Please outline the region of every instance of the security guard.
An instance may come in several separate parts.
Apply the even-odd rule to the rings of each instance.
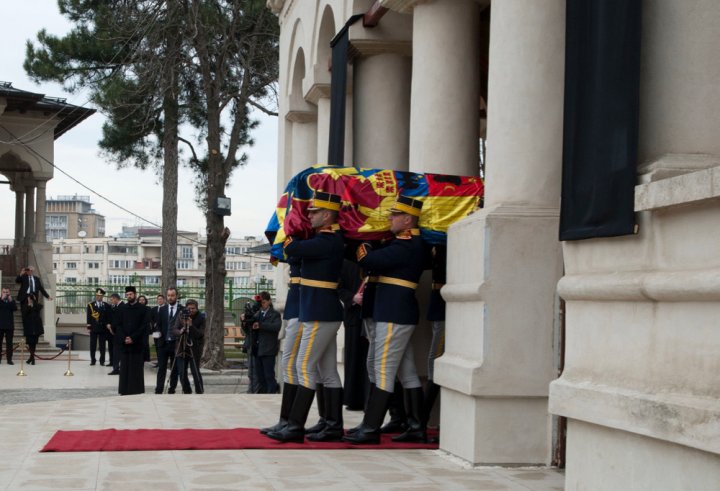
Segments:
[[[260,429],[261,434],[282,430],[287,424],[289,413],[297,392],[298,382],[296,363],[301,337],[301,329],[299,320],[300,300],[301,259],[291,256],[287,260],[290,270],[289,286],[284,309],[283,318],[286,322],[284,344],[281,362],[281,367],[283,379],[282,399],[279,422],[273,426]]]
[[[318,191],[313,198],[312,206],[308,208],[310,221],[315,233],[311,238],[304,240],[287,237],[284,246],[285,254],[301,259],[300,301],[299,318],[301,325],[300,344],[296,362],[298,386],[288,418],[288,424],[280,430],[267,432],[267,436],[282,442],[304,442],[305,425],[318,381],[324,384],[325,427],[319,432],[307,436],[314,441],[336,441],[341,439],[343,434],[342,399],[342,385],[337,368],[336,351],[336,336],[342,320],[343,313],[337,290],[343,261],[344,249],[342,234],[336,221],[341,205],[341,196]]]
[[[110,312],[111,308],[109,304],[103,301],[104,296],[106,292],[101,288],[97,288],[95,292],[95,300],[87,304],[86,311],[86,327],[90,335],[90,345],[91,365],[96,365],[96,350],[99,341],[100,361],[100,366],[105,365],[106,341],[110,334],[108,327],[110,323]],[[108,356],[112,360],[112,351]]]
[[[357,251],[358,263],[378,274],[373,317],[375,324],[375,358],[374,363],[375,383],[361,427],[343,439],[356,444],[380,443],[380,429],[394,389],[394,382],[397,375],[405,390],[408,428],[403,434],[392,438],[396,441],[426,441],[423,405],[423,392],[414,362],[410,339],[419,320],[419,309],[415,294],[416,288],[424,267],[425,249],[417,227],[422,207],[422,201],[400,195],[397,199],[389,217],[391,230],[396,238],[386,247],[373,251],[369,244],[362,244]]]

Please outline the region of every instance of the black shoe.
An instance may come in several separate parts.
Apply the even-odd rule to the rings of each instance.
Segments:
[[[409,389],[405,389],[405,404],[407,411],[408,428],[405,432],[397,436],[392,437],[392,441],[399,442],[427,443],[426,425],[424,405],[424,397],[422,387],[417,388]]]
[[[168,392],[166,393],[171,394],[175,394],[175,389],[168,389]]]
[[[113,366],[113,364],[111,360],[110,362],[109,362],[104,366]]]
[[[343,426],[343,408],[342,404],[343,398],[343,388],[328,388],[324,388],[325,416],[325,428],[317,433],[308,434],[308,440],[313,441],[324,442],[341,441],[344,435]]]
[[[35,365],[35,360],[33,357],[30,361],[29,359],[29,364],[34,365]]]
[[[162,390],[155,389],[154,393],[157,394],[162,394]]]
[[[8,360],[7,363],[9,365],[14,365],[14,362],[12,360]]]
[[[323,384],[316,384],[316,388],[315,395],[317,402],[317,406],[319,417],[318,421],[316,424],[305,430],[307,435],[311,434],[318,433],[324,429],[326,424],[325,419],[325,411],[326,405],[324,400],[325,396]]]
[[[298,385],[287,383],[285,383],[283,387],[282,399],[280,413],[280,417],[278,423],[270,427],[263,428],[259,429],[261,434],[266,434],[270,432],[277,432],[284,428],[287,424],[289,415],[297,390]]]
[[[304,443],[305,432],[304,427],[316,391],[302,386],[298,386],[296,394],[288,419],[288,424],[282,430],[267,433],[268,437],[284,443],[287,442]]]
[[[100,366],[105,366],[105,362],[104,359],[101,358],[99,364],[100,362]]]
[[[380,427],[385,416],[389,402],[392,393],[379,389],[375,387],[371,387],[371,392],[366,412],[362,424],[354,432],[343,437],[343,440],[355,444],[376,444],[380,443],[380,435],[381,437]]]
[[[120,373],[119,371],[115,370],[112,371],[107,374],[110,375],[119,375]]]
[[[90,363],[91,367],[92,366],[96,365],[96,361],[94,360],[93,359]]]

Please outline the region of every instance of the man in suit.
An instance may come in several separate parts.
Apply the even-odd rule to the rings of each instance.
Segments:
[[[155,393],[160,394],[164,393],[164,388],[166,377],[166,373],[168,366],[172,367],[170,382],[168,393],[174,393],[178,382],[178,372],[174,362],[176,350],[176,344],[178,333],[173,327],[175,326],[178,310],[182,308],[178,302],[178,294],[176,288],[171,287],[166,290],[166,297],[167,303],[159,308],[157,322],[154,333],[160,333],[153,336],[157,341],[158,369]]]
[[[90,352],[91,360],[90,365],[96,365],[96,351],[99,340],[100,362],[101,367],[105,364],[106,340],[110,334],[107,327],[110,323],[110,316],[111,306],[103,300],[105,293],[104,289],[98,288],[95,293],[95,300],[87,304],[86,311],[86,327],[90,335]],[[112,359],[112,353],[108,355]]]
[[[262,291],[260,295],[260,309],[255,315],[252,325],[255,341],[251,349],[251,355],[255,361],[255,366],[260,385],[260,393],[277,393],[279,388],[275,375],[275,362],[279,347],[279,341],[278,336],[282,322],[279,313],[273,308],[269,292]]]
[[[14,322],[14,314],[17,309],[17,306],[14,299],[10,296],[10,292],[8,288],[3,287],[1,291],[0,304],[0,351],[1,349],[3,336],[5,340],[7,365],[12,365],[14,364],[12,360],[13,346]]]
[[[125,304],[123,303],[119,294],[117,293],[110,294],[110,302],[111,306],[109,316],[109,334],[108,339],[112,339],[111,347],[112,353],[111,357],[113,370],[107,374],[109,375],[120,375],[120,360],[123,342],[121,334],[118,329],[121,321],[120,316],[121,311]]]
[[[42,294],[47,300],[52,300],[52,298],[43,287],[41,279],[37,276],[34,275],[34,268],[31,266],[26,266],[16,278],[16,283],[21,284],[17,296],[18,302],[23,303],[30,294]]]

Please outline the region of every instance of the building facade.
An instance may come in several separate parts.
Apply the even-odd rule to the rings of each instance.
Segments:
[[[89,196],[72,195],[46,199],[45,232],[47,240],[76,238],[83,237],[93,238],[105,236],[105,217],[97,213],[92,207]]]
[[[131,283],[147,286],[154,290],[161,287],[161,230],[153,228],[124,227],[123,232],[114,237],[59,239],[53,240],[52,270],[58,283],[116,285],[120,288]],[[230,238],[226,244],[225,263],[228,279],[236,286],[242,288],[262,284],[272,288],[274,280],[274,267],[269,261],[269,253],[253,253],[252,249],[265,243],[263,239],[249,236],[242,238]],[[205,238],[196,233],[179,232],[177,240],[177,269],[178,287],[188,286],[200,288],[205,286],[205,265],[206,253]]]
[[[477,176],[480,138],[487,141],[485,208],[451,227],[448,237],[448,283],[441,291],[447,302],[446,353],[436,363],[435,382],[442,386],[440,448],[475,464],[548,464],[564,439],[558,415],[567,418],[567,489],[713,489],[720,480],[720,387],[715,380],[720,369],[720,220],[720,83],[720,59],[713,53],[720,37],[720,4],[712,0],[660,0],[642,2],[639,151],[635,209],[640,227],[637,235],[562,243],[558,239],[561,192],[566,14],[564,0],[318,0],[268,0],[280,23],[280,55],[278,192],[296,172],[327,160],[330,113],[330,41],[355,13],[365,17],[349,27],[350,57],[346,100],[345,165]]]

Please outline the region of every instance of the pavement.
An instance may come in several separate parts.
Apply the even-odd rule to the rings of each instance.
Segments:
[[[70,363],[73,376],[65,376],[68,360],[38,361],[36,365],[24,367],[26,377],[16,376],[20,369],[19,359],[11,366],[0,363],[0,465],[0,490],[153,490],[283,490],[287,489],[390,490],[563,490],[564,472],[548,467],[511,468],[472,466],[440,450],[251,450],[43,453],[38,452],[57,430],[161,428],[225,428],[265,426],[276,423],[281,395],[246,394],[246,375],[241,371],[205,375],[206,393],[202,395],[153,395],[156,371],[146,364],[146,395],[117,396],[117,377],[107,375],[111,368],[89,365],[89,353],[79,352],[81,360]],[[345,426],[352,427],[359,423],[363,413],[345,411]]]

